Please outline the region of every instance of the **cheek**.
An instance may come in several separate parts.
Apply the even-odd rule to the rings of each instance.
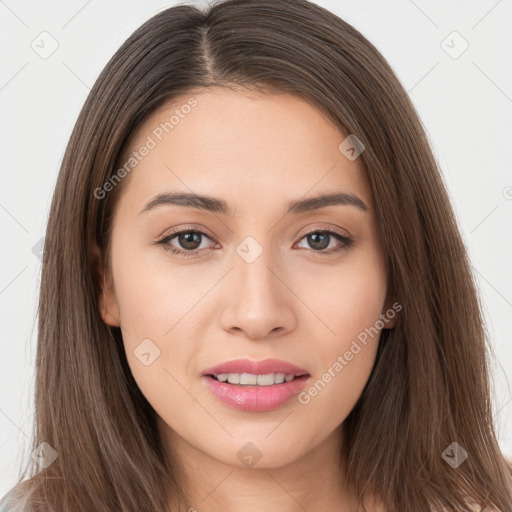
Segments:
[[[383,310],[386,294],[386,278],[384,265],[380,253],[374,248],[370,247],[348,255],[346,259],[341,261],[335,266],[309,268],[297,274],[296,281],[298,294],[310,308],[317,318],[317,327],[326,343],[326,352],[330,352],[328,347],[341,349],[365,329],[375,324]]]
[[[309,330],[311,338],[315,340],[314,347],[309,348],[312,361],[317,361],[316,374],[299,398],[300,403],[314,411],[314,417],[319,429],[334,428],[342,422],[350,412],[359,398],[368,380],[375,361],[382,325],[379,321],[386,295],[386,278],[382,262],[374,251],[353,259],[346,266],[340,265],[336,272],[330,271],[329,278],[319,279],[316,275],[316,286],[312,281],[304,284],[304,295],[321,321],[308,322],[319,330],[316,336]]]
[[[193,305],[207,292],[211,284],[207,279],[204,283],[190,281],[194,278],[192,270],[170,272],[165,258],[160,258],[162,263],[149,261],[148,255],[157,249],[139,248],[128,240],[120,238],[112,243],[113,274],[116,296],[119,309],[123,339],[127,359],[134,378],[142,392],[152,404],[169,401],[170,396],[175,404],[183,405],[192,400],[180,385],[187,381],[190,362],[195,361],[200,347],[200,334],[195,332],[198,323],[194,321],[196,310]]]
[[[179,321],[193,311],[194,304],[211,288],[211,279],[203,279],[194,265],[176,266],[167,255],[162,247],[151,246],[149,242],[135,242],[125,235],[119,235],[113,242],[112,253],[115,289],[122,323],[126,330],[134,335],[160,338],[179,328]]]

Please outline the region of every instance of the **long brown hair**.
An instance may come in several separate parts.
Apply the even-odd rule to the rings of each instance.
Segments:
[[[490,351],[470,264],[440,173],[418,116],[400,82],[381,54],[359,31],[324,8],[304,0],[229,0],[212,4],[205,12],[186,4],[169,8],[152,17],[133,33],[109,61],[92,88],[75,125],[59,173],[48,222],[40,290],[33,450],[46,442],[59,456],[44,470],[34,462],[17,487],[34,510],[68,512],[167,511],[170,495],[188,508],[181,488],[179,462],[164,453],[156,426],[155,412],[138,389],[129,369],[119,328],[106,326],[100,315],[98,273],[92,243],[108,248],[110,222],[123,182],[101,200],[96,193],[115,173],[128,139],[140,122],[172,97],[214,85],[296,94],[325,113],[345,135],[354,134],[366,147],[360,158],[373,193],[377,220],[393,296],[403,306],[395,328],[382,331],[376,363],[360,399],[345,421],[348,480],[359,496],[375,492],[392,511],[466,510],[470,501],[512,512],[512,465],[501,454],[493,424],[489,361]],[[455,442],[469,454],[467,460],[454,470],[441,454]]]

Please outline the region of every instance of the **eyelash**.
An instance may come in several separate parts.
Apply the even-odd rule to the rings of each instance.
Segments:
[[[199,230],[186,228],[180,230],[174,231],[163,238],[155,242],[155,244],[163,247],[163,249],[171,253],[186,257],[192,257],[197,255],[205,249],[197,249],[189,251],[185,251],[177,249],[169,245],[170,241],[182,233],[193,233],[201,235],[207,238],[212,239],[207,234]],[[299,242],[309,235],[319,233],[325,233],[333,236],[342,244],[339,248],[326,251],[325,250],[317,251],[313,249],[311,251],[318,254],[330,254],[337,253],[343,250],[347,250],[352,247],[354,242],[353,239],[337,231],[325,229],[316,229],[304,234],[299,241]]]

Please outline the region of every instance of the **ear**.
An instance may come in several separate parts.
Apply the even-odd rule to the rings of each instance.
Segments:
[[[402,308],[401,304],[397,301],[395,297],[389,296],[386,299],[381,315],[381,318],[384,323],[384,329],[391,329],[395,327],[399,313]]]
[[[115,327],[120,326],[120,320],[119,309],[113,285],[111,273],[105,268],[103,254],[96,242],[94,241],[91,246],[91,250],[96,270],[96,275],[98,283],[98,288],[100,313],[103,320],[107,325]]]

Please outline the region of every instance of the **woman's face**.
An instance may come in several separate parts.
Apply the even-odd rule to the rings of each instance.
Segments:
[[[159,416],[160,428],[170,442],[234,466],[276,467],[288,464],[337,437],[337,430],[359,399],[374,364],[382,322],[380,316],[388,311],[387,280],[370,190],[358,161],[341,143],[347,137],[307,102],[290,95],[255,95],[212,88],[207,92],[180,96],[145,120],[132,137],[129,150],[138,152],[118,176],[127,180],[116,208],[111,241],[111,272],[102,298],[103,318],[108,324],[121,326],[128,363],[140,389]],[[226,384],[204,375],[215,366],[238,359],[249,359],[248,366],[215,370],[211,374],[229,373]],[[338,203],[314,199],[326,194],[340,194]],[[250,362],[277,359],[276,366],[250,366]],[[237,384],[236,373],[253,373]]]

